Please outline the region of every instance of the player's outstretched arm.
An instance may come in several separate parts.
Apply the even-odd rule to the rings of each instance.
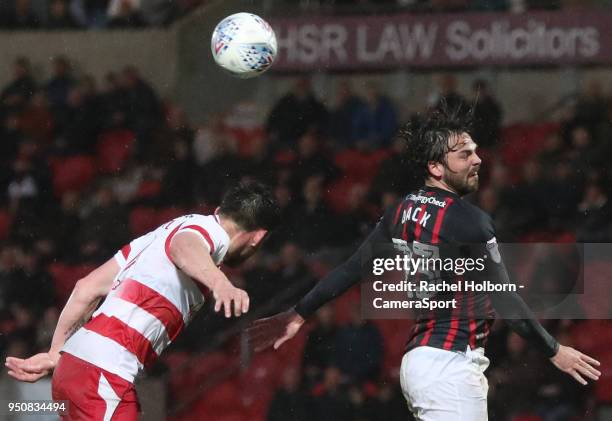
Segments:
[[[575,378],[580,384],[587,385],[586,377],[595,381],[599,379],[601,373],[594,367],[601,365],[598,361],[572,348],[559,344],[539,322],[520,295],[515,292],[491,293],[491,301],[498,314],[504,319],[511,329],[535,346],[548,357],[557,368]],[[491,268],[495,273],[495,280],[505,283],[509,282],[509,276],[502,261],[497,265],[492,261]]]
[[[120,269],[115,259],[111,259],[77,282],[65,306],[60,315],[53,337],[50,349],[45,353],[41,353],[27,359],[23,359],[12,357],[7,357],[5,364],[9,368],[8,374],[19,381],[34,382],[51,373],[60,358],[60,351],[67,339],[86,322],[91,316],[101,298],[108,294],[112,286],[112,283]]]
[[[340,295],[361,280],[361,265],[364,258],[371,255],[374,245],[389,242],[389,237],[382,219],[357,251],[346,261],[317,283],[297,304],[294,309],[288,311],[269,318],[257,320],[247,331],[251,347],[257,351],[263,350],[273,345],[276,350],[285,342],[295,336],[307,318],[322,306]]]
[[[188,231],[183,232],[179,231],[173,238],[171,242],[169,252],[172,262],[182,271],[196,281],[206,286],[213,294],[215,301],[215,313],[223,308],[226,317],[231,317],[233,308],[233,314],[237,317],[249,311],[249,298],[247,292],[235,287],[215,264],[206,245],[199,235]]]

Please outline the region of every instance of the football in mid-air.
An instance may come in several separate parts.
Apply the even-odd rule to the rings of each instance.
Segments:
[[[211,41],[212,54],[217,64],[233,75],[242,78],[250,78],[260,75],[272,65],[277,53],[277,42],[275,34],[271,26],[263,19],[255,14],[247,13],[237,13],[227,17],[220,22],[214,30]]]

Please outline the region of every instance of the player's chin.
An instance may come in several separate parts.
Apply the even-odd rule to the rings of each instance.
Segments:
[[[477,191],[479,187],[479,179],[478,175],[473,175],[475,176],[469,176],[467,181],[466,184],[467,190],[471,193]]]

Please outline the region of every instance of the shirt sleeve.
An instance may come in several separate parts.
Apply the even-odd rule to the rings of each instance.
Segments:
[[[131,247],[131,243],[128,243],[115,253],[114,257],[115,261],[116,261],[121,269],[122,269],[126,266],[130,259]]]
[[[383,216],[374,229],[353,255],[342,264],[336,268],[316,284],[314,288],[309,292],[299,301],[295,307],[295,311],[305,319],[310,316],[325,304],[342,294],[352,286],[361,281],[362,275],[362,262],[370,258],[375,244],[385,243],[389,243],[391,239],[386,223],[386,218]]]
[[[177,233],[186,232],[191,232],[197,234],[202,240],[205,245],[208,249],[211,255],[213,255],[216,249],[214,241],[209,229],[208,229],[202,224],[195,223],[190,221],[190,223],[187,223],[180,227]]]
[[[495,236],[495,230],[491,218],[486,213],[470,205],[468,206],[455,208],[455,212],[449,212],[449,219],[444,222],[449,224],[447,231],[452,241],[460,245],[467,245],[471,250],[471,255],[476,256],[488,255],[484,277],[491,282],[502,284],[507,284],[511,282],[510,278],[501,256]],[[546,330],[540,323],[520,295],[514,291],[488,293],[492,304],[498,316],[506,322],[511,329],[550,358],[558,352],[559,344]]]

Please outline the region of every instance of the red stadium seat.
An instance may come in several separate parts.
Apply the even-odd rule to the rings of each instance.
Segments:
[[[137,198],[142,199],[150,199],[155,198],[159,196],[161,192],[161,183],[157,180],[144,180],[139,186],[136,194]]]
[[[4,240],[9,236],[12,219],[11,215],[6,210],[2,209],[1,211],[0,209],[0,240]]]
[[[99,170],[104,173],[115,173],[121,171],[132,152],[135,141],[135,136],[132,131],[125,129],[117,129],[102,134],[99,139],[97,146],[97,162]]]
[[[130,212],[129,219],[129,225],[130,231],[133,236],[139,236],[144,234],[150,231],[158,226],[158,221],[157,212],[155,209],[147,207],[137,207]]]
[[[188,213],[185,209],[174,207],[167,207],[169,208],[164,208],[157,211],[157,225],[161,225],[170,221],[171,220]]]
[[[369,183],[376,174],[380,160],[381,155],[367,153],[355,150],[347,150],[337,154],[334,159],[335,163],[342,171],[347,178],[355,182]]]
[[[53,185],[56,196],[61,197],[66,191],[80,191],[87,187],[94,178],[96,174],[94,159],[90,156],[84,155],[78,155],[52,161],[51,163],[53,174]]]
[[[85,276],[95,269],[96,265],[86,264],[72,266],[57,262],[49,265],[48,270],[53,280],[58,303],[63,305],[67,300],[71,293],[77,281]]]
[[[325,193],[325,201],[336,213],[347,213],[349,210],[349,199],[353,189],[366,187],[363,182],[356,182],[349,178],[345,178],[330,184]]]
[[[521,165],[527,159],[541,150],[547,137],[559,130],[559,126],[555,123],[545,123],[537,125],[516,125],[507,127],[502,130],[501,156],[504,163],[512,167]]]

